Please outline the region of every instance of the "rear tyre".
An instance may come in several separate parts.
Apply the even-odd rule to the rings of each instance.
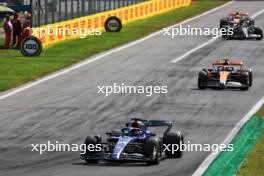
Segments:
[[[253,84],[253,73],[251,69],[247,70],[243,70],[244,73],[244,71],[248,73],[249,85],[250,88]]]
[[[198,89],[206,89],[207,87],[207,74],[205,72],[201,71],[200,70],[198,77],[198,84],[197,82],[198,86]]]
[[[166,150],[165,153],[169,158],[181,158],[183,154],[183,151],[180,150],[181,143],[182,145],[184,142],[183,135],[179,132],[180,133],[170,132],[169,133],[165,134],[163,138],[163,142],[165,145],[169,145],[170,144],[171,148],[170,146],[170,151]],[[174,150],[177,145],[177,151],[176,149],[176,151],[172,151],[173,148],[171,147],[174,145],[176,145],[174,148]]]
[[[252,71],[249,71],[249,86],[251,87],[253,83],[253,76]]]
[[[254,31],[254,34],[258,35],[261,37],[257,37],[256,40],[262,40],[263,36],[263,32],[262,29],[261,29],[257,27],[256,27]]]
[[[240,81],[243,86],[242,88],[241,86],[241,90],[248,90],[250,86],[250,76],[248,75],[250,75],[248,71],[242,71],[240,75]],[[252,85],[252,82],[251,83]]]
[[[88,136],[87,137],[85,140],[86,147],[87,146],[90,144],[96,145],[97,143],[97,139],[96,137]],[[98,163],[99,160],[97,159],[89,159],[87,158],[84,160],[88,163]],[[87,156],[91,156],[96,152],[92,152],[87,150],[85,154],[86,158]]]
[[[160,138],[151,137],[149,138],[147,138],[144,143],[144,155],[146,158],[150,158],[150,161],[147,161],[147,164],[150,165],[154,165],[159,164],[159,163],[161,159],[162,150],[161,149],[161,143],[159,139]]]
[[[244,91],[249,89],[249,87],[248,86],[240,88],[240,90]]]
[[[227,21],[223,19],[222,20],[221,18],[219,27],[220,29],[223,28],[226,24],[227,26]]]

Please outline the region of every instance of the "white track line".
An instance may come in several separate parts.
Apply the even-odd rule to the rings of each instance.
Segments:
[[[155,36],[160,34],[160,33],[164,32],[164,30],[160,30],[158,31],[153,33],[143,38],[130,43],[117,48],[111,50],[107,52],[97,56],[93,58],[89,58],[80,63],[74,65],[68,68],[62,69],[64,70],[59,71],[47,76],[33,82],[14,89],[6,92],[7,93],[5,93],[1,95],[0,93],[0,100],[2,100],[6,98],[14,95],[42,83],[57,77],[78,69],[86,65],[101,59],[112,54],[122,50],[138,44]],[[170,28],[180,25],[181,25],[209,14],[215,11],[225,7],[233,3],[235,1],[231,1],[223,5],[210,10],[199,15],[188,19],[182,22],[176,24],[169,27]]]
[[[220,38],[220,36],[216,36],[218,37],[211,39],[208,41],[192,49],[184,54],[177,58],[172,60],[171,63],[176,63],[190,55],[195,52],[208,45],[212,43],[218,39]],[[253,18],[255,18],[260,15],[264,12],[264,9],[262,9],[262,10],[252,15]]]
[[[225,139],[221,144],[229,144],[240,130],[249,119],[259,110],[264,103],[264,95],[250,110],[235,126]],[[212,153],[209,155],[207,157],[193,174],[192,176],[201,176],[207,169],[210,165],[216,158],[221,152],[219,152],[215,154]],[[254,18],[264,13],[264,9],[262,9],[262,10],[252,15],[253,19]],[[207,42],[202,45],[205,46],[212,42],[211,40]],[[201,46],[199,49],[202,48]],[[181,59],[183,59],[182,57]]]
[[[238,122],[232,130],[221,144],[226,144],[226,145],[230,143],[236,135],[244,125],[259,109],[263,105],[264,101],[264,97],[262,97],[251,109],[242,119],[242,120]],[[193,174],[192,176],[200,176],[206,171],[209,166],[216,158],[221,152],[219,152],[215,154],[212,153],[207,157]]]
[[[198,46],[192,49],[179,57],[171,61],[171,63],[175,63],[179,62],[179,61],[184,59],[188,56],[204,47],[215,41],[220,37],[218,36],[215,38],[213,38],[206,42],[201,45]]]

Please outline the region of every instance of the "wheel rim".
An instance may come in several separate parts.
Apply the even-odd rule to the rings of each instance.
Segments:
[[[153,148],[152,159],[155,159],[157,155],[157,151],[156,146]]]

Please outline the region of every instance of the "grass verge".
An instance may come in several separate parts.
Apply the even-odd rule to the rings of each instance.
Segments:
[[[63,68],[82,60],[96,53],[98,53],[143,37],[153,32],[176,23],[192,16],[196,15],[225,3],[225,1],[219,0],[200,0],[194,2],[191,6],[174,10],[166,13],[143,20],[138,21],[125,25],[121,33],[104,33],[100,36],[91,36],[84,39],[78,39],[70,41],[62,42],[46,49],[43,52],[38,58],[34,58],[22,57],[19,51],[15,50],[0,50],[0,91],[4,91],[11,88],[18,86],[24,83],[38,78],[47,74]],[[3,39],[0,39],[0,42],[3,43]]]
[[[203,175],[204,176],[221,176],[223,175],[228,176],[232,176],[236,175],[241,176],[263,176],[264,174],[263,166],[264,162],[264,153],[263,149],[264,145],[264,133],[263,135],[264,129],[264,105],[254,116],[250,118],[248,122],[243,126],[239,132],[232,141],[233,147],[233,151],[226,151],[221,153],[211,164]]]
[[[255,114],[259,117],[260,117],[264,118],[264,106]]]
[[[264,168],[263,170],[264,162],[264,134],[262,131],[262,134],[260,138],[258,140],[256,144],[251,152],[248,156],[246,160],[244,161],[242,166],[239,171],[237,175],[240,176],[263,176],[264,174]],[[257,116],[260,117],[264,118],[264,106],[257,112]]]

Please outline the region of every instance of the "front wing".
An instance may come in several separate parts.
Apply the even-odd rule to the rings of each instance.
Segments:
[[[122,153],[118,159],[116,159],[112,157],[112,153],[98,152],[99,153],[94,153],[91,155],[81,154],[80,157],[81,159],[86,160],[86,159],[93,160],[97,160],[114,161],[121,161],[138,162],[142,162],[151,161],[151,158],[147,158],[143,156],[145,155],[138,153]]]
[[[208,88],[241,88],[246,87],[246,86],[237,81],[227,81],[225,85],[221,84],[219,80],[208,80],[207,85]]]

